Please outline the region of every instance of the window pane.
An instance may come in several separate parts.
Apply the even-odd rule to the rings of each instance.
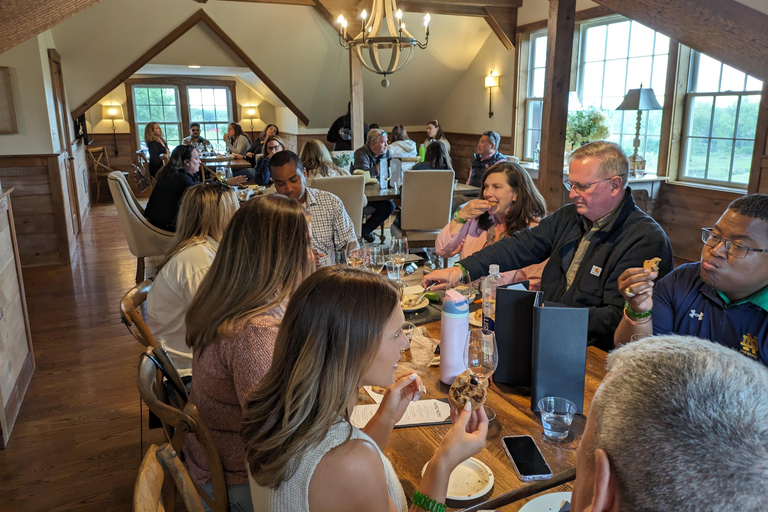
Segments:
[[[164,119],[164,115],[162,106],[155,106],[153,104],[150,108],[150,119],[155,122],[162,122]]]
[[[585,62],[589,62],[603,60],[605,56],[605,41],[607,28],[606,24],[601,26],[593,27],[587,29],[586,34]]]
[[[214,99],[213,90],[208,88],[204,89],[201,89],[202,101],[203,105],[210,105],[214,104]]]
[[[722,181],[728,181],[731,161],[733,141],[727,140],[712,139],[710,147],[709,162],[707,172],[707,179]]]
[[[216,115],[216,120],[219,121],[228,121],[229,119],[228,109],[227,108],[225,103],[223,107],[218,107],[215,109]]]
[[[656,54],[668,54],[669,50],[669,38],[663,34],[656,32],[656,38],[654,52]]]
[[[663,114],[663,110],[655,110],[653,111],[649,111],[643,112],[643,118],[648,118],[647,128],[647,132],[653,134],[660,134]]]
[[[223,105],[227,105],[227,97],[226,90],[222,88],[214,89],[214,99],[217,106]]]
[[[605,67],[603,95],[606,96],[622,96],[626,93],[625,86],[625,78],[627,70],[627,61],[622,59],[620,60],[613,60],[605,62]]]
[[[698,69],[696,75],[695,88],[692,89],[692,92],[719,92],[720,72],[721,64],[717,61],[704,54],[698,53]]]
[[[627,86],[627,90],[638,88],[641,86],[648,88],[650,85],[653,59],[650,57],[642,57],[640,58],[633,58],[628,60]]]
[[[648,136],[645,141],[645,145],[644,156],[646,159],[649,167],[653,164],[652,170],[655,170],[658,161],[660,142],[660,137]]]
[[[214,122],[216,121],[215,114],[215,110],[210,108],[204,108],[203,111],[203,120],[207,122]]]
[[[585,63],[583,77],[584,75],[583,94],[584,97],[602,97],[602,90],[603,62],[596,62],[594,63]]]
[[[164,126],[164,132],[166,135],[168,144],[173,143],[177,145],[180,143],[179,128],[177,124],[168,124]]]
[[[686,163],[684,172],[684,176],[694,178],[699,178],[703,179],[705,177],[706,159],[708,147],[708,139],[690,138],[688,141],[688,145],[686,155]]]
[[[652,79],[650,85],[661,104],[661,96],[665,95],[666,75],[667,72],[668,56],[665,55],[656,57],[653,62]]]
[[[166,105],[176,105],[176,97],[175,90],[170,88],[166,88],[162,90],[163,96],[163,103]]]
[[[542,114],[543,101],[531,101],[530,104],[529,114],[530,118],[530,126],[535,130],[541,130]]]
[[[199,88],[189,88],[188,90],[189,102],[191,106],[202,106],[202,101],[201,92]]]
[[[137,105],[147,105],[149,100],[148,93],[146,88],[134,88],[134,100]]]
[[[137,123],[146,123],[150,122],[151,118],[150,114],[150,110],[148,106],[136,106],[137,113],[136,120]]]
[[[164,109],[164,117],[165,121],[170,122],[175,122],[179,121],[177,117],[177,108],[174,106],[165,106]]]
[[[745,79],[746,77],[744,73],[724,64],[722,70],[722,75],[720,89],[721,92],[731,91],[736,92],[740,92],[744,91]]]
[[[148,88],[149,99],[149,103],[153,105],[158,105],[162,104],[162,93],[160,88],[152,87],[154,88]]]
[[[756,128],[757,116],[760,99],[758,95],[751,95],[747,96],[742,96],[739,112],[737,129],[736,134],[736,138],[754,139],[756,134]]]
[[[736,141],[734,148],[734,156],[732,176],[731,181],[737,183],[746,184],[748,183],[754,145],[754,140],[748,141]]]
[[[608,42],[606,50],[606,59],[621,58],[627,58],[630,22],[627,21],[608,25]]]
[[[712,131],[712,137],[719,137],[732,138],[734,135],[736,116],[737,102],[738,98],[735,96],[721,96],[716,98]]]
[[[654,49],[654,31],[636,22],[632,22],[630,43],[629,50],[629,56],[632,57],[653,55]]]
[[[534,48],[534,67],[541,68],[546,67],[547,40],[547,36],[536,38]]]
[[[692,116],[689,125],[688,134],[692,136],[709,136],[710,123],[713,100],[713,97],[694,97],[691,103]]]
[[[761,81],[749,75],[746,82],[746,91],[760,91],[763,85]]]
[[[535,69],[533,75],[533,89],[531,97],[535,97],[539,98],[543,97],[544,93],[545,73],[545,69]]]
[[[622,133],[624,115],[624,111],[612,111],[613,113],[611,120],[612,124],[611,131],[612,133],[617,135]]]

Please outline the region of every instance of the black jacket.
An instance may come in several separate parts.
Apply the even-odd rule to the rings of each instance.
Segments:
[[[338,118],[334,122],[327,133],[326,138],[328,142],[334,143],[333,151],[350,150],[352,149],[350,116],[346,115]],[[369,129],[368,125],[364,123],[364,129],[363,133],[364,141]]]
[[[673,269],[673,257],[671,245],[664,231],[654,220],[635,205],[628,187],[618,215],[609,231],[597,233],[592,240],[570,288],[566,290],[567,284],[566,274],[581,239],[586,232],[582,216],[577,213],[575,205],[569,203],[543,219],[538,226],[519,231],[512,236],[501,240],[470,256],[460,262],[469,272],[473,279],[487,275],[489,264],[499,264],[501,272],[525,267],[549,259],[543,271],[541,285],[544,301],[557,302],[570,307],[589,307],[589,343],[609,351],[613,346],[613,334],[621,319],[624,301],[618,289],[617,280],[623,271],[632,267],[642,267],[644,260],[661,257],[659,277],[666,275]]]

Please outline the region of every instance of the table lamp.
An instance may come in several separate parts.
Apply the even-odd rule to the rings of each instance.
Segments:
[[[124,119],[122,110],[122,106],[118,104],[119,105],[102,105],[102,119],[110,119],[112,122],[112,126],[114,145],[115,147],[114,152],[116,157],[119,156],[116,137],[116,133],[115,120],[120,120]]]
[[[253,138],[253,121],[260,119],[259,115],[259,111],[257,106],[242,106],[242,113],[241,117],[242,121],[248,120],[250,123],[250,130],[251,138]]]
[[[615,110],[637,110],[636,136],[633,142],[634,150],[633,155],[629,157],[630,171],[630,175],[636,175],[635,171],[645,171],[645,159],[637,154],[640,143],[639,137],[641,125],[642,110],[662,110],[663,107],[659,104],[652,89],[650,88],[643,89],[641,84],[639,89],[632,89],[628,91],[623,101]]]

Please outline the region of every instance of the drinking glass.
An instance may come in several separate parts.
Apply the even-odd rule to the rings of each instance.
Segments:
[[[386,256],[384,252],[384,247],[376,244],[369,244],[367,247],[367,253],[368,261],[367,265],[369,269],[376,273],[381,273],[386,261]]]
[[[557,441],[561,441],[567,438],[576,410],[575,404],[565,398],[555,397],[545,397],[538,401],[538,406],[541,416],[545,437]]]
[[[403,237],[397,238],[393,237],[390,242],[389,251],[389,258],[397,264],[397,270],[398,282],[401,282],[401,273],[402,267],[409,253],[407,237]]]
[[[411,343],[413,334],[416,326],[412,323],[404,323],[402,327],[403,332],[406,337],[408,341],[408,345],[407,348],[401,349],[400,352],[404,352],[410,350]]]
[[[363,244],[356,240],[348,242],[346,249],[347,264],[356,268],[365,268],[365,250]]]
[[[478,384],[482,384],[484,381],[489,379],[494,372],[498,365],[498,350],[494,331],[489,331],[482,329],[470,329],[467,335],[467,339],[464,350],[464,361],[471,377],[477,379]],[[495,418],[496,414],[494,410],[488,406],[484,406],[489,421]]]
[[[467,273],[463,273],[456,285],[448,289],[452,289],[467,297],[469,303],[471,303],[474,298],[478,293],[478,289],[474,285],[470,277]]]

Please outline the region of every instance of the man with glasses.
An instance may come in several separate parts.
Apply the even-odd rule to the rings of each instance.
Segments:
[[[618,277],[628,268],[642,266],[643,261],[655,257],[661,257],[660,274],[665,275],[673,268],[672,246],[662,228],[649,216],[636,207],[627,184],[629,162],[619,145],[598,140],[574,150],[569,157],[569,177],[565,184],[573,201],[544,218],[538,226],[520,231],[489,246],[460,261],[453,268],[434,271],[423,278],[424,287],[433,282],[442,282],[453,287],[465,273],[473,280],[487,275],[490,264],[499,264],[501,272],[519,269],[549,259],[543,271],[541,285],[544,301],[560,303],[570,307],[589,307],[588,342],[605,350],[613,348],[613,334],[621,319],[624,300],[617,286]]]
[[[190,145],[196,148],[200,153],[212,151],[212,145],[208,140],[200,136],[201,130],[199,122],[192,122],[190,125],[190,135],[182,140],[182,145]]]
[[[636,338],[658,334],[671,334],[692,335],[728,346],[751,358],[768,364],[768,194],[752,194],[735,199],[713,227],[701,229],[703,245],[700,262],[682,265],[654,284],[656,273],[642,268],[629,268],[618,278],[619,289],[626,301],[623,318],[613,338],[617,346]]]
[[[368,132],[365,145],[355,151],[354,156],[353,170],[362,170],[369,171],[372,178],[377,178],[379,174],[379,167],[381,162],[390,158],[387,135],[385,131],[375,128]],[[376,209],[362,226],[362,237],[369,243],[374,241],[373,231],[387,220],[393,214],[396,207],[393,201],[389,200],[369,201],[368,206]]]

